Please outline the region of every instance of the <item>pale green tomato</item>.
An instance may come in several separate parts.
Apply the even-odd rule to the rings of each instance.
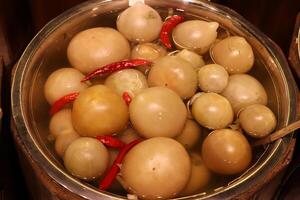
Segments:
[[[165,87],[153,87],[144,90],[135,97],[132,101],[129,106],[130,119],[133,127],[141,136],[146,138],[157,137],[174,137],[178,135],[182,130],[184,126],[187,116],[187,111],[185,106],[183,102],[177,94],[171,90]]]
[[[214,62],[220,65],[225,67],[229,74],[236,74],[247,73],[252,67],[254,63],[254,54],[252,48],[249,43],[245,40],[245,38],[237,36],[232,36],[222,40],[213,46],[211,50],[211,56]]]
[[[198,54],[192,51],[185,49],[181,50],[178,54],[177,52],[176,56],[181,58],[189,62],[196,70],[200,68],[205,65],[205,63],[201,55]]]
[[[80,137],[76,132],[64,132],[64,134],[58,135],[55,141],[55,143],[54,147],[56,152],[59,156],[63,158],[65,152],[69,145],[76,139]]]
[[[135,194],[142,199],[168,199],[176,196],[185,186],[190,178],[191,168],[191,162],[188,153],[182,145],[174,139],[161,137],[155,137],[142,142],[133,147],[127,154],[124,159],[121,169],[121,174],[128,191]]]
[[[217,37],[217,30],[219,26],[220,25],[216,22],[209,22],[201,20],[189,20],[184,22],[177,25],[174,30],[172,34],[173,40],[177,47],[177,48],[182,49],[186,49],[194,51],[200,54],[201,55],[207,52],[212,44],[213,44]]]
[[[199,142],[201,135],[201,129],[197,123],[195,121],[188,119],[186,122],[184,127],[182,131],[175,139],[182,144],[185,148],[190,149],[191,149]]]
[[[196,91],[197,87],[197,74],[190,63],[176,56],[165,56],[155,61],[148,75],[148,83],[150,87],[157,86],[164,86],[172,90],[178,94],[182,99],[187,99],[194,95]]]
[[[182,196],[186,196],[194,194],[203,190],[203,188],[207,186],[210,181],[212,177],[212,175],[209,169],[204,164],[200,155],[196,153],[191,153],[191,162],[192,166],[191,171],[191,175],[189,180],[183,191],[179,194]]]
[[[228,99],[228,100],[231,104],[233,108],[235,113],[237,114],[240,109],[249,105],[255,104],[259,104],[266,105],[268,100],[266,91],[265,90],[261,83],[253,77],[249,75],[245,74],[237,74],[235,75],[231,75],[228,82],[227,86],[221,94]]]
[[[140,92],[146,88],[148,88],[147,80],[144,74],[141,72],[137,70],[133,69],[125,69],[120,71],[119,71],[112,74],[105,80],[105,85],[110,88],[112,89],[120,95],[122,96],[123,93],[126,92],[133,98],[136,94]]]
[[[219,129],[224,128],[231,124],[234,118],[234,114],[231,105],[227,99],[220,95],[215,93],[201,93],[193,103],[192,106],[192,114],[196,121],[201,125],[207,128],[212,129]]]
[[[224,90],[228,83],[228,80],[229,76],[226,70],[222,66],[215,64],[209,64],[211,65],[206,65],[202,67],[198,70],[198,85],[201,90],[205,92],[209,92],[220,93]]]
[[[137,3],[123,11],[119,16],[117,20],[117,28],[129,41],[134,42],[141,42],[139,43],[149,42],[153,41],[158,38],[162,25],[162,20],[158,12],[149,6],[141,3]],[[114,43],[117,44],[119,43]]]
[[[93,180],[101,176],[106,170],[108,166],[109,162],[109,155],[108,151],[103,144],[96,139],[87,137],[82,137],[75,140],[70,144],[65,152],[64,157],[64,164],[67,170],[73,175],[81,179],[86,180]]]
[[[246,170],[249,166],[252,158],[252,152],[251,147],[245,136],[239,132],[234,130],[228,129],[220,129],[212,132],[206,137],[203,143],[202,148],[202,157],[204,162],[209,169],[216,173],[226,175],[232,175],[241,173]]]
[[[277,122],[275,114],[266,106],[258,104],[254,104],[246,107],[240,110],[238,114],[238,118],[241,126],[246,133],[251,136],[257,138],[261,138],[266,136],[272,132],[276,127]]]
[[[120,95],[119,95],[111,89],[103,85],[95,85],[80,93],[76,100],[75,100],[73,104],[72,115],[72,122],[76,131],[77,131],[79,135],[84,136],[94,137],[100,135],[109,135],[120,132],[126,128],[129,118],[128,107]]]
[[[44,88],[44,94],[49,104],[53,104],[55,101],[64,96],[71,93],[75,92],[79,92],[87,88],[88,87],[88,83],[84,83],[80,81],[84,78],[84,75],[79,71],[73,68],[61,68],[51,73],[49,77],[47,79]]]
[[[112,28],[106,27],[96,27],[98,28],[93,28],[82,31],[75,35],[70,42],[67,49],[67,56],[69,61],[73,67],[86,74],[91,72],[102,66],[126,59],[130,58],[130,47],[129,43],[123,35],[116,30]]]

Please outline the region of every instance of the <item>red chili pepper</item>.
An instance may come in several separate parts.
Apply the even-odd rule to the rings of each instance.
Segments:
[[[96,140],[97,139],[102,143],[108,147],[115,148],[123,148],[125,145],[125,143],[118,139],[112,136],[106,135],[102,135],[104,136],[96,136]]]
[[[128,106],[132,100],[132,99],[129,94],[128,92],[124,92],[122,96],[123,98],[123,99]]]
[[[163,44],[169,49],[173,48],[172,47],[172,45],[170,41],[169,36],[171,32],[177,25],[183,21],[184,21],[184,17],[182,16],[177,15],[173,15],[165,21],[162,27],[160,34],[160,39]]]
[[[102,181],[100,182],[99,187],[100,190],[105,190],[109,188],[113,181],[116,177],[120,170],[120,165],[122,162],[125,156],[129,150],[141,141],[140,139],[137,139],[126,145],[121,149],[116,159],[108,172]]]
[[[66,95],[62,97],[56,101],[54,103],[51,107],[50,111],[50,115],[54,115],[56,113],[60,110],[67,104],[74,101],[77,97],[80,94],[77,92],[73,93],[71,93]]]
[[[129,60],[112,63],[99,68],[85,76],[81,81],[82,82],[89,80],[94,77],[98,75],[101,75],[118,71],[124,69],[130,68],[143,65],[147,65],[151,64],[151,62],[143,59],[131,59],[133,60]]]

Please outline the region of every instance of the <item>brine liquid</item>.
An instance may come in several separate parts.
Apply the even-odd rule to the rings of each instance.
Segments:
[[[77,28],[74,28],[57,37],[45,53],[39,64],[40,70],[35,76],[35,82],[40,84],[34,84],[32,92],[32,96],[34,96],[32,104],[36,104],[38,109],[33,111],[35,120],[38,122],[37,125],[40,134],[40,140],[47,141],[47,136],[49,133],[48,126],[49,120],[48,111],[49,106],[43,96],[36,98],[36,92],[41,91],[46,79],[55,69],[66,66],[70,66],[67,60],[66,51],[67,46],[72,37],[78,32],[85,29],[95,27],[111,27],[116,28],[115,24],[119,11],[115,10],[107,14],[99,14],[101,15],[94,14],[85,24],[85,21],[77,25]],[[223,176],[215,174],[214,173],[213,178],[208,186],[199,192],[200,193],[204,192],[209,193],[215,190],[220,190],[223,186],[227,186],[231,182],[238,178],[240,176]],[[271,82],[267,79],[266,81],[267,73],[259,59],[256,59],[255,65],[250,73],[252,75],[264,84],[264,82]],[[174,10],[170,13],[175,14],[184,15],[187,20],[192,19],[196,19],[196,15],[187,13],[181,10]],[[253,159],[252,163],[255,163],[266,149],[258,148],[253,150]],[[220,23],[220,27],[218,30],[218,39],[224,38],[231,34],[228,30],[224,29]],[[46,147],[55,158],[57,160],[61,160],[55,153],[53,145],[47,142]],[[163,19],[167,16],[170,10],[157,8]],[[111,189],[110,192],[121,195],[127,195],[126,190]],[[208,52],[203,56],[207,65],[212,63]],[[96,181],[88,183],[95,187],[98,187],[98,183]],[[98,79],[93,83],[103,83],[103,79]],[[200,143],[195,149],[199,152],[201,151]],[[274,91],[274,87],[269,90],[267,89],[268,93]],[[209,20],[205,18],[199,17],[198,19]],[[270,103],[276,105],[277,102]],[[42,113],[40,108],[44,108]],[[204,131],[208,134],[209,130]],[[277,110],[276,108],[271,110]],[[63,167],[61,161],[61,167]],[[202,136],[201,140],[203,140]]]

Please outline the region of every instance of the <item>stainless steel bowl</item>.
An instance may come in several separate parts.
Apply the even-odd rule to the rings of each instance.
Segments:
[[[65,12],[46,25],[34,38],[28,46],[19,61],[13,78],[12,89],[12,113],[18,136],[21,138],[22,144],[35,162],[56,182],[70,192],[76,193],[81,197],[87,199],[124,199],[124,197],[99,191],[95,188],[69,175],[64,168],[60,160],[56,155],[52,145],[47,141],[49,117],[48,112],[49,107],[43,95],[43,87],[46,79],[51,72],[60,67],[69,65],[66,59],[66,48],[72,36],[78,32],[87,28],[98,26],[113,26],[112,19],[116,18],[119,12],[128,7],[128,0],[97,0],[84,3]],[[272,41],[239,15],[230,9],[204,1],[188,0],[171,0],[167,1],[153,0],[146,0],[145,3],[157,9],[162,16],[166,16],[172,7],[175,12],[183,12],[187,18],[197,18],[219,22],[222,29],[226,29],[233,34],[245,37],[253,47],[256,59],[255,68],[250,72],[265,85],[269,98],[269,105],[278,117],[278,128],[282,127],[295,120],[296,112],[296,87],[292,76],[285,58],[281,51]],[[203,194],[194,195],[188,198],[205,198],[212,197],[218,199],[235,197],[247,191],[252,187],[263,182],[272,172],[273,168],[277,166],[282,159],[291,143],[292,134],[268,146],[249,170],[239,177],[227,184]]]

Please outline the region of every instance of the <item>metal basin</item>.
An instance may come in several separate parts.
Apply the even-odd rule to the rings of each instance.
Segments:
[[[62,186],[66,192],[75,193],[82,199],[124,199],[125,197],[99,191],[94,187],[69,175],[64,168],[59,157],[55,154],[53,146],[47,141],[49,117],[48,112],[49,107],[43,95],[43,86],[50,73],[60,67],[69,65],[66,59],[66,48],[71,38],[79,31],[96,26],[113,26],[118,13],[128,7],[128,1],[120,0],[99,0],[84,3],[65,12],[53,20],[40,31],[27,47],[18,64],[13,78],[12,91],[12,113],[17,135],[25,149],[35,163],[55,182]],[[283,127],[296,119],[296,87],[287,63],[280,49],[268,38],[243,18],[230,9],[204,1],[168,0],[170,1],[148,0],[144,2],[155,8],[164,17],[168,14],[169,8],[174,8],[175,13],[183,13],[188,18],[196,18],[219,22],[222,30],[228,30],[231,34],[245,37],[252,46],[256,57],[255,66],[250,73],[262,83],[266,89],[269,99],[268,105],[276,114],[278,118],[278,128]],[[281,164],[287,151],[292,144],[292,134],[264,148],[257,157],[250,169],[235,179],[205,193],[182,198],[199,199],[212,197],[216,199],[220,199],[237,197],[250,191],[250,188],[259,188],[266,179],[271,176],[277,166]]]

